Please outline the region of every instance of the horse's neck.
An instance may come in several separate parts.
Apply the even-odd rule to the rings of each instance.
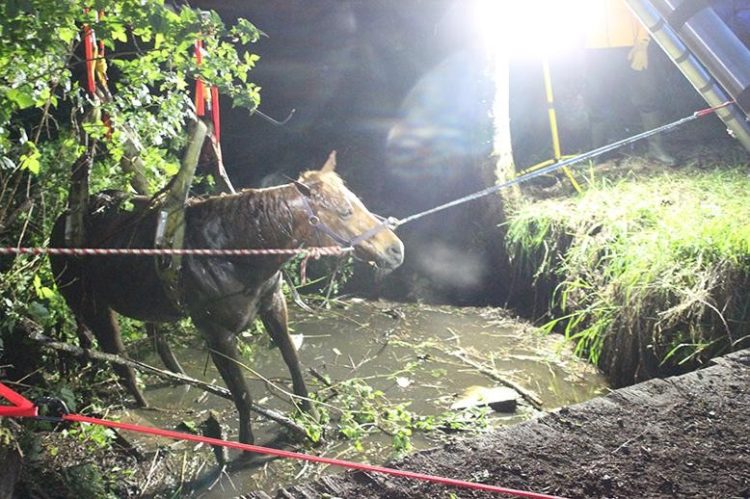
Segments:
[[[306,218],[299,194],[294,186],[281,186],[267,189],[252,189],[233,195],[221,197],[204,204],[203,209],[208,209],[208,214],[203,223],[215,217],[222,230],[222,236],[225,240],[221,245],[225,247],[240,248],[289,248],[298,246],[306,236],[304,222]]]

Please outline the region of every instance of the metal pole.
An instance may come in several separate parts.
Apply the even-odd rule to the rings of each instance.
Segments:
[[[646,0],[625,0],[630,8],[649,31],[652,36],[688,80],[712,108],[732,99],[727,92],[713,77],[689,49],[663,16],[654,6],[652,1]],[[747,122],[745,114],[735,104],[716,111],[717,116],[726,124],[732,136],[740,142],[746,150],[750,151],[750,127]]]

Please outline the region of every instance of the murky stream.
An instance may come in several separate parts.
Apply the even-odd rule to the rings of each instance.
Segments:
[[[544,336],[525,322],[511,318],[503,310],[445,307],[348,300],[316,315],[308,314],[292,307],[290,322],[297,340],[301,340],[300,357],[306,368],[312,368],[335,384],[358,377],[380,392],[389,404],[409,403],[408,410],[424,416],[443,414],[471,386],[494,387],[500,384],[453,354],[458,351],[473,362],[481,364],[540,396],[546,410],[587,400],[607,390],[605,379],[584,362],[572,356],[559,336]],[[179,481],[167,487],[181,487],[181,494],[191,488],[193,496],[210,498],[231,497],[256,489],[275,490],[278,486],[313,477],[322,471],[319,467],[295,462],[271,461],[259,469],[249,469],[220,474],[209,450],[178,443],[172,445],[171,461],[183,463]],[[130,416],[145,419],[148,424],[171,428],[183,421],[198,423],[204,419],[209,408],[216,410],[229,430],[229,438],[237,439],[235,410],[231,402],[192,388],[169,386],[148,382],[146,398],[164,411],[144,410]],[[359,451],[350,441],[327,434],[328,446],[317,451],[326,455],[361,461],[382,462],[394,455],[391,436],[377,432],[363,440]],[[272,348],[266,335],[249,337],[253,358],[250,367],[274,383],[288,389],[288,373],[277,349]],[[191,347],[176,348],[175,353],[190,376],[222,384],[203,344],[196,340]],[[256,402],[288,412],[289,401],[248,372]],[[515,413],[494,413],[489,420],[492,426],[515,423],[533,416],[536,411],[521,400]],[[451,436],[440,430],[427,433],[415,432],[411,439],[415,450],[434,446]],[[262,444],[279,435],[278,424],[257,419],[254,428],[258,443]],[[309,386],[313,391],[326,388],[306,371]],[[143,360],[159,366],[158,358],[147,353]],[[166,443],[140,441],[147,448]],[[328,402],[334,407],[342,402],[333,396]],[[333,418],[336,409],[328,409]]]

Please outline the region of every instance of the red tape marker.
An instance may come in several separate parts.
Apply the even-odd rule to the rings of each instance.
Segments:
[[[220,118],[219,95],[218,86],[212,86],[210,90],[211,94],[211,104],[212,118],[214,129],[214,136],[217,143],[221,142],[220,141]]]
[[[83,34],[84,51],[87,77],[86,82],[88,91],[93,98],[96,94],[95,72],[94,49],[94,34],[92,28],[86,23],[83,28]]]

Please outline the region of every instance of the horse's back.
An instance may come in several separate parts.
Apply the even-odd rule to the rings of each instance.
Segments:
[[[162,281],[156,271],[156,257],[128,255],[109,256],[101,255],[78,257],[56,255],[49,257],[57,284],[72,309],[79,310],[82,299],[94,299],[100,304],[109,306],[122,315],[141,320],[160,322],[178,320],[182,314],[165,293]],[[131,205],[132,198],[116,193],[109,192],[91,197],[89,211],[84,220],[84,248],[153,248],[157,217],[156,210],[150,208],[138,197]],[[65,247],[65,214],[57,220],[52,232],[51,243],[54,247]]]

